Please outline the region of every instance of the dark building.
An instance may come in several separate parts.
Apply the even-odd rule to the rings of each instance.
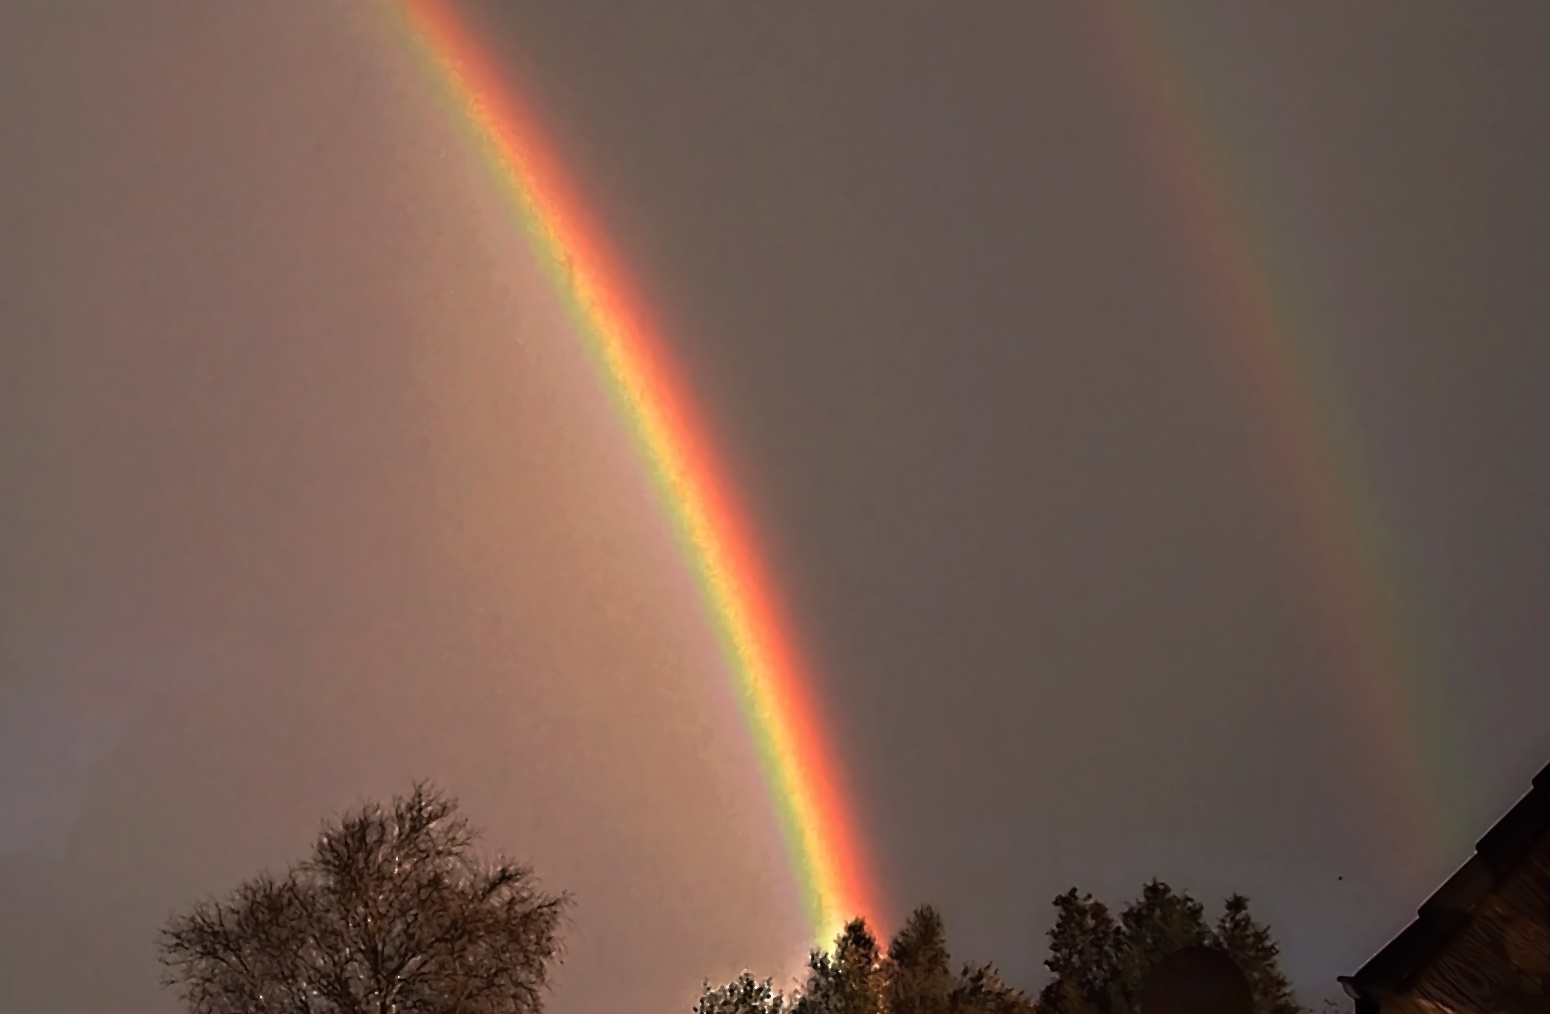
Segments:
[[[1550,1014],[1550,768],[1548,764],[1533,780],[1532,790],[1477,842],[1475,854],[1422,905],[1415,920],[1353,975],[1339,978],[1344,989],[1355,1001],[1356,1014]]]

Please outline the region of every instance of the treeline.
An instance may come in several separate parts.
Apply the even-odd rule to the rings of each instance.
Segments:
[[[812,952],[804,982],[788,993],[746,972],[729,984],[706,988],[693,1014],[1138,1014],[1146,976],[1164,956],[1186,947],[1204,945],[1226,952],[1244,972],[1254,997],[1256,1014],[1301,1014],[1304,1010],[1278,963],[1278,948],[1269,929],[1251,916],[1247,897],[1228,896],[1215,923],[1208,923],[1202,903],[1154,878],[1116,918],[1103,902],[1073,889],[1055,899],[1056,923],[1049,933],[1049,983],[1035,996],[1006,984],[994,964],[964,964],[954,969],[941,915],[928,904],[915,910],[884,952],[863,920],[854,921],[839,935],[831,952]]]
[[[541,890],[528,867],[502,860],[482,863],[472,853],[475,834],[452,799],[423,784],[386,806],[371,804],[323,827],[309,856],[278,877],[261,873],[219,900],[206,900],[168,921],[157,942],[167,985],[177,991],[190,1014],[244,1011],[295,1014],[355,1014],[362,1011],[476,1014],[535,1014],[542,1010],[553,968],[559,961],[570,898]],[[1248,976],[1258,1014],[1301,1014],[1302,1008],[1277,963],[1277,945],[1241,895],[1230,896],[1213,924],[1198,901],[1154,879],[1116,918],[1102,902],[1073,890],[1055,899],[1056,921],[1049,933],[1049,982],[1036,996],[1012,987],[992,964],[953,964],[941,915],[930,906],[918,907],[884,949],[863,920],[849,923],[830,950],[812,953],[803,980],[788,991],[746,973],[729,984],[705,987],[693,1014],[1138,1014],[1141,986],[1162,956],[1201,943],[1228,953]]]

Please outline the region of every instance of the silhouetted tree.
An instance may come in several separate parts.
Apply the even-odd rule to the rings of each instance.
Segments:
[[[190,912],[171,918],[157,941],[167,986],[176,988],[192,1014],[355,1014],[401,1012],[432,1014],[528,1014],[539,1011],[551,967],[560,957],[559,929],[570,899],[539,892],[529,868],[505,862],[479,864],[469,854],[475,836],[452,800],[422,784],[387,808],[373,804],[324,827],[308,859],[293,866],[284,878],[261,875],[238,886],[226,899],[201,902]]]
[[[886,968],[887,1007],[890,1014],[950,1014],[950,994],[955,986],[946,945],[944,924],[938,912],[930,905],[922,905],[912,913],[889,946]]]
[[[1044,963],[1053,976],[1039,996],[1039,1009],[1044,1014],[1087,1014],[1088,1009],[1106,1013],[1110,1008],[1110,994],[1118,980],[1123,945],[1120,930],[1106,905],[1089,894],[1081,895],[1074,888],[1054,899],[1057,915],[1056,923],[1049,932],[1049,956]]]
[[[1290,983],[1278,966],[1279,947],[1274,941],[1268,928],[1255,921],[1248,912],[1249,900],[1242,895],[1234,894],[1225,900],[1224,912],[1216,924],[1214,942],[1233,958],[1244,972],[1254,994],[1256,1014],[1300,1014],[1303,1010]]]
[[[1223,913],[1212,928],[1200,902],[1154,877],[1116,919],[1102,901],[1073,889],[1054,899],[1058,919],[1049,932],[1049,956],[1044,963],[1053,975],[1036,1000],[1003,981],[994,965],[965,965],[954,975],[942,917],[927,904],[911,913],[884,953],[863,920],[852,921],[837,938],[832,952],[812,952],[806,981],[788,997],[773,988],[769,980],[757,981],[748,972],[726,986],[706,988],[693,1014],[1140,1014],[1140,1000],[1148,975],[1169,953],[1202,944],[1227,952],[1243,970],[1254,994],[1257,1014],[1307,1014],[1278,965],[1278,948],[1268,928],[1252,919],[1247,898],[1235,894],[1226,899]]]
[[[949,997],[950,1014],[1034,1014],[1036,1008],[1033,997],[1003,982],[994,964],[976,966],[964,966]]]
[[[1209,942],[1211,934],[1205,919],[1203,906],[1186,892],[1180,894],[1156,878],[1143,885],[1142,895],[1123,910],[1120,919],[1118,977],[1109,993],[1111,1014],[1139,1014],[1141,993],[1148,974],[1165,956],[1179,949]]]
[[[1249,916],[1247,899],[1235,894],[1226,900],[1224,911],[1214,929],[1206,923],[1203,906],[1186,892],[1180,893],[1155,878],[1144,886],[1140,897],[1125,908],[1116,924],[1104,903],[1072,890],[1054,899],[1058,919],[1049,933],[1050,953],[1045,963],[1053,975],[1039,997],[1040,1014],[1139,1014],[1141,991],[1150,972],[1170,952],[1201,943],[1227,952],[1243,970],[1254,992],[1257,1014],[1304,1014],[1288,981],[1277,965],[1278,949],[1268,929]]]
[[[943,920],[933,907],[917,907],[890,944],[885,956],[863,920],[852,921],[838,937],[832,951],[811,953],[806,981],[789,999],[746,973],[732,983],[716,988],[707,987],[695,1009],[695,1014],[946,1014],[1035,1014],[1033,998],[1003,982],[993,965],[966,966],[956,975],[952,974]]]
[[[774,989],[771,980],[756,981],[746,970],[739,978],[728,984],[712,988],[708,984],[694,1009],[694,1014],[782,1014],[786,1009],[783,995]]]
[[[885,975],[878,943],[863,919],[854,919],[839,934],[832,952],[813,951],[809,961],[808,979],[792,1008],[797,1014],[880,1014],[884,1009]]]

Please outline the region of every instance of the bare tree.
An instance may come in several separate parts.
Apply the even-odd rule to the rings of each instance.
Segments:
[[[529,868],[502,861],[482,865],[469,854],[475,835],[453,801],[422,783],[386,808],[373,804],[324,827],[308,859],[293,866],[282,880],[263,874],[240,885],[226,899],[205,901],[170,920],[157,941],[167,987],[176,988],[192,1014],[533,1014],[540,1010],[551,967],[561,959],[560,928],[571,899],[539,891]]]

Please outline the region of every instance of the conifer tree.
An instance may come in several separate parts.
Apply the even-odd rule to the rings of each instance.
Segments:
[[[1034,1014],[1036,1007],[1033,998],[1003,981],[994,965],[987,964],[979,966],[964,966],[949,997],[949,1011],[953,1014]]]
[[[1081,895],[1074,888],[1053,900],[1058,913],[1056,922],[1049,932],[1049,956],[1045,962],[1053,978],[1040,994],[1039,1007],[1043,1014],[1078,1014],[1082,1003],[1104,1014],[1109,1010],[1109,992],[1118,978],[1121,939],[1119,929],[1106,905],[1089,894]]]
[[[1002,980],[994,964],[966,965],[953,974],[943,918],[928,904],[914,910],[883,953],[864,920],[853,920],[837,938],[832,953],[814,952],[809,958],[807,980],[787,997],[747,973],[728,985],[705,991],[693,1014],[1036,1014],[1140,1014],[1140,997],[1149,974],[1164,957],[1180,949],[1203,944],[1227,952],[1245,972],[1256,1000],[1256,1014],[1306,1014],[1277,964],[1278,949],[1268,929],[1249,916],[1247,899],[1235,894],[1226,899],[1224,912],[1213,928],[1207,923],[1202,903],[1154,878],[1116,919],[1102,901],[1073,889],[1053,900],[1059,916],[1049,932],[1049,956],[1044,963],[1053,976],[1036,1000]]]
[[[1074,889],[1056,898],[1057,922],[1049,932],[1050,954],[1044,963],[1054,975],[1039,996],[1040,1014],[1139,1014],[1140,995],[1148,974],[1164,956],[1181,948],[1202,944],[1218,948],[1232,956],[1248,978],[1256,1003],[1256,1014],[1307,1014],[1278,965],[1278,949],[1268,928],[1254,921],[1248,912],[1248,900],[1237,894],[1229,897],[1214,928],[1206,923],[1202,905],[1186,892],[1179,892],[1154,878],[1115,921],[1103,903]]]
[[[723,986],[712,988],[707,984],[701,997],[694,1009],[694,1014],[782,1014],[786,1009],[784,997],[774,989],[771,980],[757,981],[746,970],[739,978]]]
[[[889,1014],[949,1014],[950,995],[954,987],[943,921],[933,906],[923,905],[914,911],[892,941],[888,951],[886,988]]]
[[[1167,954],[1186,947],[1207,943],[1210,939],[1210,929],[1205,919],[1203,906],[1186,892],[1181,893],[1155,878],[1143,886],[1142,895],[1122,911],[1120,923],[1118,973],[1109,991],[1109,1009],[1112,1014],[1137,1014],[1140,1009],[1140,997],[1148,974]]]
[[[707,985],[692,1014],[1036,1014],[1033,998],[1003,981],[994,965],[965,965],[958,974],[952,974],[943,918],[932,906],[917,907],[890,943],[886,956],[881,953],[876,940],[862,919],[851,922],[840,935],[832,952],[814,952],[809,959],[807,980],[789,997],[774,990],[769,980],[759,981],[746,972],[732,982],[714,989]]]
[[[881,1014],[885,1009],[885,974],[882,956],[876,940],[863,919],[855,919],[848,924],[838,937],[833,953],[814,952],[810,957],[808,980],[793,1007],[795,1014]]]
[[[1273,940],[1269,928],[1255,921],[1249,913],[1249,900],[1240,894],[1234,894],[1226,899],[1223,913],[1216,924],[1213,943],[1232,957],[1245,974],[1254,995],[1256,1014],[1303,1014],[1304,1009],[1296,998],[1293,988],[1278,966],[1279,947]]]

